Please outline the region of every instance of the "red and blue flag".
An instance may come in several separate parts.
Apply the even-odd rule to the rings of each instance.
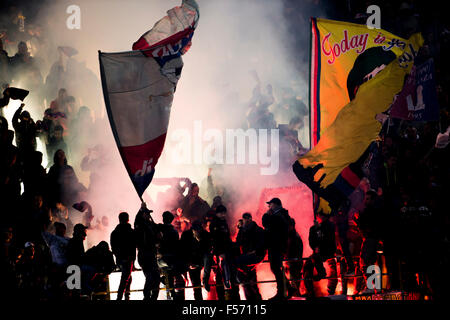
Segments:
[[[155,167],[164,147],[170,115],[171,108],[177,83],[180,77],[183,66],[181,55],[187,52],[191,44],[191,40],[199,18],[199,9],[195,0],[183,0],[181,5],[170,9],[165,17],[160,20],[133,45],[133,51],[114,53],[107,53],[99,52],[100,69],[105,103],[112,131],[121,156],[128,173],[140,198],[151,181],[155,172]]]

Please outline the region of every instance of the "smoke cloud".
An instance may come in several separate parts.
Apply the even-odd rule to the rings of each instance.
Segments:
[[[187,177],[200,185],[200,195],[211,202],[206,193],[206,179],[208,168],[212,167],[212,175],[215,185],[223,188],[233,201],[233,208],[229,221],[233,232],[238,218],[246,211],[251,212],[258,223],[266,208],[262,195],[276,195],[277,188],[301,185],[291,170],[280,171],[275,175],[261,175],[261,164],[176,164],[174,160],[180,147],[180,138],[173,135],[177,130],[184,129],[192,135],[195,121],[201,121],[204,130],[213,129],[222,132],[224,136],[227,129],[247,128],[246,114],[253,91],[257,83],[253,75],[255,70],[260,80],[262,91],[271,83],[277,102],[281,97],[283,88],[290,87],[307,106],[307,74],[299,72],[292,62],[299,56],[305,56],[309,47],[307,41],[303,45],[303,53],[293,49],[292,38],[298,36],[286,27],[284,1],[260,0],[237,0],[219,1],[197,0],[200,7],[200,20],[194,35],[191,49],[183,58],[184,66],[173,103],[165,148],[156,168],[155,178]],[[110,233],[118,221],[117,216],[122,211],[129,211],[131,222],[140,206],[139,199],[128,177],[117,150],[105,112],[99,72],[98,51],[109,52],[130,51],[133,43],[171,8],[180,4],[180,0],[125,1],[113,0],[86,0],[70,1],[62,0],[40,6],[37,20],[48,42],[47,51],[37,56],[44,80],[59,57],[56,46],[71,46],[79,52],[66,63],[68,69],[74,70],[73,82],[67,83],[69,94],[75,96],[77,107],[88,106],[96,125],[87,137],[84,131],[70,133],[76,138],[68,141],[70,151],[68,157],[69,164],[74,167],[81,182],[90,189],[85,198],[92,206],[95,220],[105,216],[110,220],[88,236],[89,244],[93,245],[102,240],[109,240]],[[312,223],[311,196],[306,189],[300,196],[287,193],[280,197],[296,222],[297,228],[304,242],[304,256],[310,252],[307,242],[307,232]],[[157,201],[159,195],[169,187],[151,184],[143,198],[154,211],[153,218],[159,223],[166,204]],[[80,30],[67,28],[66,22],[70,15],[65,10],[73,4],[80,6],[81,19]],[[35,120],[42,119],[43,110],[49,106],[50,101],[46,101],[46,107],[34,105],[32,100],[27,102],[33,110],[31,114]],[[303,145],[309,146],[307,119],[299,137]],[[90,166],[81,166],[82,159],[90,152],[93,160]],[[203,139],[203,147],[208,146],[208,140]],[[305,33],[309,30],[296,30]],[[280,153],[280,159],[286,156]]]

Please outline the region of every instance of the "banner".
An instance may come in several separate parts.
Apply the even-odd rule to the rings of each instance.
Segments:
[[[439,121],[439,108],[434,77],[434,66],[433,59],[430,59],[419,66],[413,66],[411,72],[408,76],[403,89],[392,106],[390,112],[391,117],[405,120],[416,121]]]
[[[194,0],[183,0],[182,5],[169,10],[168,15],[157,22],[152,29],[143,35],[133,46],[134,51],[117,53],[105,53],[99,52],[100,70],[106,108],[113,134],[124,164],[138,194],[140,198],[153,178],[155,167],[163,150],[168,126],[171,108],[177,83],[180,77],[183,66],[181,55],[187,52],[191,44],[191,40],[199,17],[198,6]]]
[[[3,95],[0,99],[0,108],[5,107],[9,104],[10,99],[24,101],[24,100],[29,93],[29,91],[24,89],[12,87],[8,87],[6,88],[5,88],[2,94]]]
[[[312,19],[312,28],[311,99],[311,136],[313,148],[292,166],[296,176],[322,198],[329,202],[331,207],[337,207],[358,185],[363,175],[362,166],[370,153],[368,149],[369,145],[376,140],[381,129],[380,114],[388,110],[397,94],[402,90],[405,77],[412,67],[414,58],[423,42],[421,34],[415,34],[408,40],[402,39],[382,30],[371,30],[362,25],[319,19]]]
[[[380,29],[368,29],[366,25],[361,25],[352,23],[315,18],[312,19],[310,98],[310,113],[311,147],[315,146],[318,142],[326,129],[332,124],[340,110],[350,102],[355,97],[355,93],[362,84],[371,78],[394,59],[404,54],[399,62],[402,67],[406,67],[416,54],[417,47],[411,47],[407,40]]]

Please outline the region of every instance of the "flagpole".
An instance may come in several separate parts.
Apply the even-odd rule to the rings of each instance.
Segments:
[[[312,71],[311,69],[313,56],[312,57],[313,43],[312,45],[313,37],[312,29],[313,27],[313,17],[310,17],[310,42],[309,40],[310,47],[309,72],[309,120],[309,131],[309,149],[310,151],[313,147],[312,142],[312,121],[311,117],[312,101],[311,85],[311,81]],[[313,212],[314,222],[316,219],[315,200],[315,196],[313,191],[311,189],[312,197],[312,202]]]

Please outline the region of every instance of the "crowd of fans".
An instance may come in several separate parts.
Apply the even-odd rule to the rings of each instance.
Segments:
[[[79,180],[67,156],[79,153],[95,123],[87,106],[78,107],[74,96],[61,85],[65,70],[57,62],[50,70],[44,82],[39,65],[29,53],[30,36],[41,37],[35,26],[29,28],[22,21],[22,13],[15,7],[9,20],[3,18],[0,42],[0,80],[3,92],[1,109],[8,104],[12,88],[18,84],[36,94],[36,100],[49,107],[42,110],[42,119],[34,122],[25,104],[20,104],[10,124],[4,116],[0,117],[0,185],[1,223],[0,282],[8,298],[39,300],[78,299],[107,289],[107,276],[117,269],[122,271],[117,300],[130,299],[130,287],[136,259],[145,276],[144,301],[158,300],[161,282],[166,286],[169,299],[184,300],[186,283],[191,283],[196,300],[203,300],[202,287],[218,300],[239,299],[239,285],[243,287],[245,298],[254,301],[263,299],[258,286],[256,267],[267,257],[278,289],[273,299],[280,300],[297,296],[316,297],[315,282],[328,278],[328,295],[336,294],[339,266],[343,294],[347,294],[347,283],[354,281],[354,293],[372,293],[371,288],[367,288],[368,267],[375,264],[385,268],[389,280],[383,289],[413,291],[437,300],[448,295],[446,275],[449,265],[449,213],[445,197],[449,190],[449,148],[435,148],[436,136],[449,126],[448,99],[448,80],[445,56],[448,51],[448,30],[435,24],[436,30],[426,30],[428,54],[436,60],[437,89],[440,108],[440,121],[427,123],[390,120],[383,129],[380,141],[375,144],[370,169],[366,168],[366,176],[344,205],[327,213],[319,210],[310,229],[308,243],[314,253],[309,257],[303,257],[303,240],[296,230],[296,223],[278,197],[271,199],[259,226],[250,212],[243,213],[235,228],[228,211],[238,212],[229,193],[213,186],[212,178],[208,173],[208,190],[213,200],[209,203],[199,196],[199,186],[186,179],[184,187],[177,184],[169,190],[173,195],[160,224],[154,222],[150,210],[143,203],[131,226],[128,212],[118,213],[119,223],[110,236],[109,242],[102,241],[86,250],[84,243],[88,232],[93,229],[93,208],[85,201],[88,190]],[[270,84],[264,88],[254,72],[257,83],[247,113],[248,128],[280,128],[282,159],[287,159],[284,167],[289,168],[297,157],[307,151],[299,140],[298,130],[303,130],[308,119],[306,106],[291,88],[286,87],[278,101]],[[72,280],[67,266],[77,266],[81,269],[80,287],[69,289]],[[43,153],[37,150],[37,138],[44,142],[50,168],[42,167]],[[17,53],[13,55],[3,49],[4,40],[11,47],[16,43]],[[413,20],[415,7],[408,7],[404,14]],[[57,52],[70,56],[71,48],[61,46]],[[93,163],[85,157],[80,166],[88,169]],[[74,210],[80,213],[78,220],[68,214]],[[412,32],[417,26],[409,20],[412,27],[402,32]]]
[[[36,12],[30,8],[36,8],[37,3],[2,3],[0,17],[0,195],[2,219],[1,224],[1,278],[6,284],[2,293],[13,298],[26,297],[33,299],[55,299],[67,295],[61,284],[67,279],[66,269],[68,265],[78,264],[83,271],[83,287],[105,282],[99,276],[92,281],[91,276],[100,272],[111,273],[116,265],[107,242],[100,242],[85,252],[84,242],[87,230],[96,230],[108,223],[106,217],[94,223],[91,205],[85,200],[89,190],[79,180],[73,166],[69,165],[67,158],[81,156],[90,145],[86,142],[94,136],[95,129],[104,119],[94,119],[92,110],[86,106],[79,106],[79,100],[70,94],[84,95],[80,91],[72,92],[68,88],[74,88],[74,67],[79,66],[79,72],[86,70],[71,57],[77,53],[72,47],[55,47],[35,16]],[[102,147],[96,145],[81,162],[82,170],[89,171],[98,157],[92,155]],[[23,101],[8,122],[6,111],[18,98]],[[40,118],[36,122],[32,116]],[[74,235],[70,240],[66,235]]]

